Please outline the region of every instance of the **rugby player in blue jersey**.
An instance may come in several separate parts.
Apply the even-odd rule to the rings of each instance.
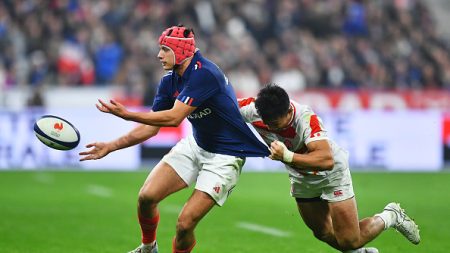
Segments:
[[[111,142],[95,142],[85,146],[92,149],[80,153],[81,161],[99,159],[113,151],[139,144],[157,134],[160,128],[166,126],[178,126],[186,117],[193,125],[193,134],[180,141],[153,169],[139,192],[138,205],[138,215],[142,233],[142,245],[130,252],[139,253],[147,252],[154,253],[158,252],[156,240],[156,230],[159,219],[158,203],[171,194],[194,184],[195,189],[181,211],[176,227],[176,234],[173,240],[173,253],[191,252],[196,243],[194,230],[199,221],[216,205],[222,206],[237,182],[246,157],[261,157],[270,155],[268,148],[255,137],[240,115],[239,108],[232,86],[217,65],[202,56],[196,47],[193,30],[182,26],[174,26],[165,30],[159,38],[160,49],[158,57],[163,67],[168,73],[161,79],[151,112],[131,112],[114,100],[107,102],[100,100],[96,106],[101,112],[110,113],[126,120],[142,123],[129,133]]]

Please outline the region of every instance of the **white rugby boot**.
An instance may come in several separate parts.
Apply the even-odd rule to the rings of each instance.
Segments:
[[[420,242],[420,232],[417,224],[406,214],[405,210],[401,208],[399,203],[396,203],[392,202],[387,205],[384,209],[384,211],[390,211],[395,213],[397,218],[393,225],[393,227],[405,237],[412,243],[415,244],[419,244]]]
[[[379,253],[379,252],[376,248],[370,247],[366,248],[361,248],[354,250],[345,251],[344,253]]]
[[[127,253],[158,253],[158,246],[156,240],[154,243],[145,245],[146,244],[142,244],[135,249]]]

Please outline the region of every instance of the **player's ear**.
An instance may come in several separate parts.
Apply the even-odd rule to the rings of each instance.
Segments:
[[[293,106],[290,106],[288,110],[288,114],[289,114],[293,113],[294,109]]]

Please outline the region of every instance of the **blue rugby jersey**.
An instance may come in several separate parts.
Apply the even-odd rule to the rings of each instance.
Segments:
[[[261,157],[269,155],[268,147],[257,139],[242,118],[233,88],[217,65],[205,58],[197,50],[189,66],[181,77],[174,72],[169,72],[162,78],[154,101],[152,111],[168,110],[172,108],[176,99],[191,106],[197,107],[197,109],[187,117],[193,127],[193,134],[196,141],[199,146],[207,151],[214,153],[243,157]]]

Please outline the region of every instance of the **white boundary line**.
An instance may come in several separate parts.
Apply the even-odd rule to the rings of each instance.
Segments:
[[[257,232],[274,236],[279,237],[291,237],[291,232],[280,230],[276,228],[269,227],[257,224],[246,222],[238,222],[236,225],[237,227],[245,229],[251,231]]]
[[[113,192],[112,189],[104,186],[92,184],[86,187],[86,191],[90,194],[99,197],[106,198],[110,198],[113,196]]]

